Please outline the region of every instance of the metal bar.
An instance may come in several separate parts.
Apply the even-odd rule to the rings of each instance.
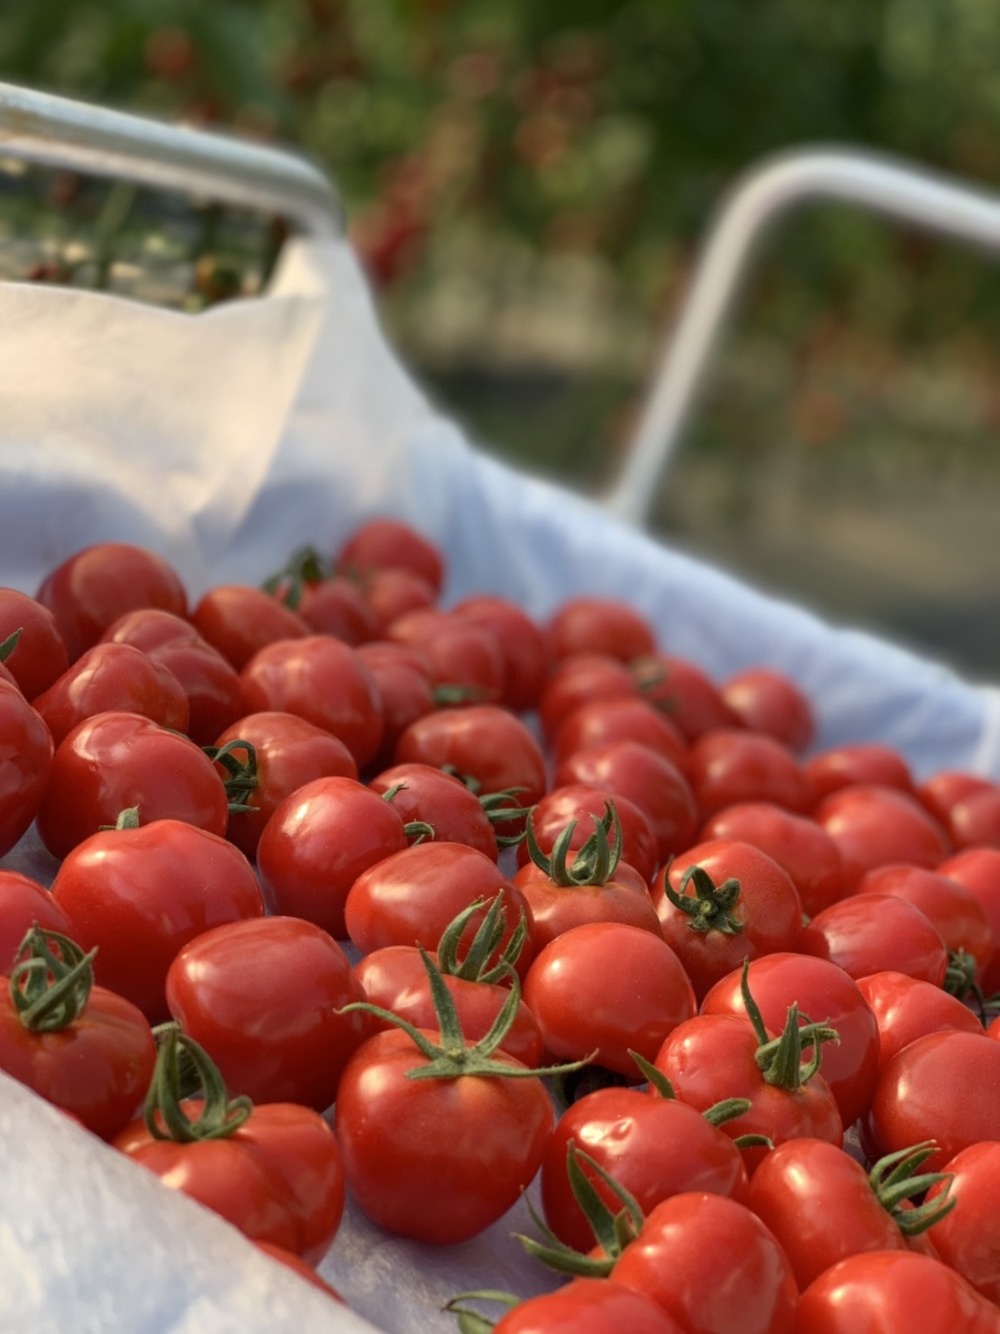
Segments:
[[[696,403],[714,352],[751,259],[765,231],[794,207],[817,200],[844,201],[988,250],[1000,250],[1000,200],[984,192],[888,158],[851,151],[823,150],[789,153],[763,163],[740,181],[725,203],[711,231],[675,330],[661,353],[658,370],[617,481],[605,499],[606,508],[623,520],[641,526],[647,524],[660,486]]]
[[[342,234],[344,225],[341,206],[332,184],[318,168],[296,154],[210,132],[176,126],[43,93],[0,83],[0,155],[72,169],[85,173],[125,179],[148,186],[181,191],[216,201],[280,216],[311,236],[328,237]]]

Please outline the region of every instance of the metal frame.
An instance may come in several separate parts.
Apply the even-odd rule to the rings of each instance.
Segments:
[[[186,192],[220,202],[282,216],[301,231],[316,237],[334,237],[344,234],[343,212],[336,191],[325,175],[307,160],[290,152],[243,141],[221,134],[176,126],[43,93],[0,83],[0,155],[72,169],[80,172],[129,180],[139,184]]]
[[[885,157],[837,149],[788,153],[763,163],[743,178],[723,205],[710,235],[673,333],[661,354],[658,370],[617,481],[605,499],[606,507],[622,520],[641,527],[648,523],[659,489],[678,448],[739,289],[763,234],[795,207],[818,200],[846,202],[988,250],[1000,250],[1000,200],[968,186]]]

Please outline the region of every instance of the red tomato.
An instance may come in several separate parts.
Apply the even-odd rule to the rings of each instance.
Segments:
[[[351,777],[319,777],[292,791],[276,808],[261,835],[256,853],[262,889],[273,911],[311,921],[339,940],[346,938],[345,906],[351,887],[364,870],[407,848],[407,834],[403,819],[392,804]]]
[[[348,935],[363,954],[391,945],[422,945],[429,950],[436,949],[444,931],[459,913],[479,899],[485,904],[502,895],[507,919],[502,945],[508,941],[523,913],[528,926],[528,940],[519,960],[519,971],[527,967],[533,952],[533,926],[529,909],[520,891],[508,880],[490,858],[467,845],[433,841],[412,845],[384,858],[359,875],[348,893],[345,914]],[[464,939],[471,939],[486,913],[486,908],[471,918]]]
[[[946,827],[955,847],[964,848],[975,846],[985,846],[1000,847],[1000,787],[994,787],[970,793],[952,805]]]
[[[209,745],[221,731],[244,712],[239,676],[232,664],[197,632],[189,621],[166,611],[149,608],[128,613],[109,626],[102,637],[103,642],[130,644],[170,670],[181,684],[189,703],[188,735],[200,745]]]
[[[669,1033],[695,1013],[696,1005],[693,989],[675,953],[659,936],[635,926],[614,922],[598,922],[573,927],[555,938],[537,953],[524,981],[524,1001],[537,1019],[548,1052],[558,1060],[578,1060],[596,1052],[595,1062],[637,1082],[642,1078],[630,1054],[632,1049],[651,1061]],[[602,979],[599,990],[593,987],[594,978]],[[579,1001],[585,993],[589,999],[584,1006]]]
[[[898,1052],[881,1073],[864,1126],[864,1142],[881,1155],[933,1138],[939,1147],[925,1165],[926,1171],[940,1171],[948,1160],[975,1142],[1000,1139],[1000,1101],[995,1094],[1000,1084],[1000,1045],[983,1034],[941,1030],[921,1037]]]
[[[275,642],[308,637],[312,628],[296,613],[260,589],[242,585],[218,585],[207,590],[195,607],[191,619],[198,633],[239,672],[262,649]]]
[[[512,1059],[496,1052],[492,1060],[513,1074],[456,1073],[442,1077],[411,1078],[409,1074],[430,1064],[407,1033],[396,1030],[374,1035],[355,1052],[342,1075],[336,1105],[336,1132],[343,1154],[348,1187],[368,1217],[388,1231],[440,1246],[469,1240],[502,1216],[517,1200],[537,1171],[554,1122],[553,1108],[543,1082]]]
[[[551,1334],[560,1330],[572,1330],[576,1334],[619,1334],[627,1330],[631,1334],[680,1334],[681,1328],[653,1299],[607,1279],[574,1278],[552,1293],[544,1293],[519,1303],[493,1326],[494,1334]]]
[[[637,1238],[627,1246],[613,1273],[613,1281],[653,1297],[690,1334],[793,1334],[798,1293],[792,1269],[779,1243],[761,1221],[744,1205],[721,1195],[693,1192],[671,1197],[652,1210]],[[719,1254],[725,1255],[725,1281],[719,1281]]]
[[[411,723],[437,709],[430,668],[425,656],[413,647],[386,640],[375,640],[357,647],[358,655],[373,676],[382,704],[383,730],[378,750],[370,762],[371,767],[385,767],[392,763],[399,738]]]
[[[75,726],[97,713],[115,711],[140,714],[169,729],[186,733],[189,721],[189,704],[181,684],[170,670],[137,648],[122,643],[99,643],[80,655],[61,677],[33,701],[33,705],[44,719],[57,746]]]
[[[933,775],[917,787],[916,795],[925,808],[946,828],[954,805],[975,792],[989,790],[994,786],[993,780],[963,771],[945,770]]]
[[[211,759],[189,739],[137,714],[107,711],[90,717],[71,731],[56,750],[37,820],[38,834],[52,855],[61,859],[86,838],[104,827],[113,828],[124,809],[137,808],[143,824],[163,819],[182,821],[222,837],[226,833],[229,800]]]
[[[292,1270],[309,1283],[340,1303],[345,1304],[343,1296],[330,1284],[307,1262],[287,1249],[267,1241],[257,1240],[254,1244],[263,1252],[279,1263]]]
[[[824,750],[805,761],[805,772],[813,793],[813,804],[817,803],[829,794],[844,787],[860,785],[895,788],[913,794],[913,779],[905,759],[893,748],[877,743],[862,742],[843,745]]]
[[[580,653],[606,654],[627,663],[641,657],[655,653],[657,648],[655,632],[647,620],[632,608],[618,601],[597,597],[579,596],[564,601],[551,615],[544,629],[552,658],[558,660]]]
[[[304,585],[296,610],[302,618],[315,632],[330,635],[354,646],[379,637],[382,630],[382,622],[371,606],[361,586],[353,579],[337,575]]]
[[[745,842],[758,847],[786,871],[796,886],[804,913],[808,916],[814,915],[844,895],[842,862],[839,851],[830,836],[812,820],[767,802],[745,802],[726,807],[708,819],[700,831],[700,840],[724,839]]]
[[[680,852],[658,878],[652,896],[665,938],[681,960],[700,1000],[711,986],[748,958],[794,948],[802,927],[802,909],[797,890],[786,872],[770,856],[748,843],[713,839]],[[668,884],[675,898],[667,894]]]
[[[553,750],[556,764],[575,752],[622,740],[636,741],[654,750],[683,771],[687,752],[687,741],[668,716],[638,697],[621,696],[594,700],[580,706],[565,717],[554,739]]]
[[[951,846],[944,829],[914,798],[895,788],[858,784],[839,789],[823,799],[814,811],[814,817],[836,842],[843,860],[846,887],[852,890],[865,872],[881,865],[899,862],[934,867],[950,854]]]
[[[1000,1142],[990,1140],[968,1146],[944,1164],[942,1170],[951,1180],[948,1198],[955,1201],[955,1205],[933,1228],[933,1241],[940,1259],[961,1275],[982,1295],[995,1305],[1000,1304],[1000,1225],[996,1205],[1000,1184]],[[931,1187],[927,1196],[928,1202],[938,1199],[945,1193],[947,1182],[940,1182]]]
[[[230,1092],[249,1095],[255,1102],[295,1102],[322,1112],[333,1103],[340,1074],[350,1055],[368,1034],[369,1026],[361,1012],[337,1013],[343,1007],[366,997],[353,975],[349,961],[337,942],[320,928],[300,919],[274,916],[233,921],[201,933],[179,951],[166,974],[165,993],[171,1016],[207,1051],[220,1070]]]
[[[932,1257],[905,1251],[880,1251],[860,1254],[839,1262],[819,1276],[801,1296],[796,1325],[796,1334],[892,1334],[904,1329],[919,1329],[922,1334],[952,1334],[957,1328],[972,1334],[997,1334],[1000,1324],[996,1308],[984,1301],[955,1271]]]
[[[593,828],[592,818],[602,819],[610,795],[598,787],[581,784],[570,784],[553,789],[540,799],[532,811],[531,822],[535,839],[542,852],[551,853],[555,840],[575,821],[576,827],[569,841],[569,850],[576,850],[589,838]],[[633,867],[647,885],[651,884],[658,868],[659,858],[656,836],[649,818],[633,801],[619,795],[614,797],[613,802],[621,828],[623,861]],[[522,840],[517,847],[517,861],[523,867],[530,859],[526,844]]]
[[[578,708],[597,699],[639,696],[639,688],[629,667],[618,658],[607,654],[584,653],[572,655],[554,664],[539,696],[538,711],[543,734],[548,744],[552,743],[564,721]]]
[[[221,923],[263,915],[264,906],[257,880],[245,856],[223,838],[180,820],[162,818],[137,828],[114,828],[94,833],[69,852],[53,880],[52,897],[70,918],[82,947],[99,949],[94,972],[99,982],[134,1002],[154,1024],[168,1018],[164,987],[168,968],[181,948],[201,933]]]
[[[817,1138],[798,1138],[781,1144],[765,1157],[751,1179],[747,1204],[776,1237],[791,1262],[800,1290],[805,1288],[831,1266],[852,1255],[870,1251],[908,1250],[908,1242],[888,1207],[882,1204],[865,1168],[841,1148]]]
[[[0,975],[8,975],[14,959],[29,929],[35,924],[47,931],[54,931],[73,938],[74,929],[68,916],[43,885],[25,875],[10,869],[0,869]]]
[[[373,675],[354,649],[329,636],[317,635],[276,641],[260,649],[241,669],[241,683],[246,706],[249,712],[276,711],[293,713],[332,733],[345,744],[360,769],[377,754],[382,734],[381,700]]]
[[[240,717],[214,739],[214,749],[232,746],[230,764],[245,768],[254,785],[240,796],[240,804],[250,809],[230,811],[226,837],[251,858],[255,858],[261,834],[271,816],[284,799],[300,787],[316,779],[336,776],[357,779],[357,767],[347,747],[329,732],[293,714],[276,711],[266,711]],[[254,748],[252,764],[245,744],[239,747],[235,742],[245,742]],[[222,777],[230,775],[228,767],[219,766]]]
[[[791,750],[781,742],[765,734],[729,729],[720,729],[701,734],[692,744],[688,753],[687,772],[698,809],[703,820],[727,806],[746,801],[767,801],[794,812],[803,813],[809,806],[809,788],[801,765]]]
[[[392,803],[405,823],[423,822],[433,827],[435,839],[442,842],[466,843],[496,861],[500,855],[493,823],[481,799],[456,777],[430,765],[414,763],[390,766],[368,781],[370,789],[382,795],[393,792]]]
[[[424,654],[429,664],[432,684],[441,689],[455,690],[461,702],[496,702],[501,698],[505,677],[504,657],[495,630],[435,608],[422,608],[406,613],[386,627],[385,635],[391,641],[414,645]]]
[[[491,631],[494,635],[502,653],[504,669],[501,703],[515,712],[521,712],[534,707],[545,682],[548,668],[547,648],[542,631],[523,609],[503,598],[484,594],[463,599],[454,606],[453,613]]]
[[[994,951],[993,930],[986,910],[980,901],[960,883],[927,868],[902,863],[875,868],[864,875],[856,888],[858,894],[888,894],[902,898],[919,908],[936,927],[948,951],[963,951],[975,959],[977,976],[988,966]]]
[[[573,1192],[567,1168],[567,1151],[571,1144],[591,1158],[635,1199],[644,1215],[669,1196],[696,1190],[744,1199],[747,1189],[747,1175],[740,1152],[730,1137],[693,1107],[674,1099],[652,1096],[638,1090],[612,1087],[589,1093],[570,1106],[560,1118],[547,1147],[541,1170],[541,1196],[546,1222],[561,1242],[585,1253],[595,1243],[592,1230]],[[579,1167],[608,1207],[617,1212],[620,1206],[612,1192],[582,1158]]]
[[[386,627],[399,616],[415,608],[435,605],[439,591],[425,578],[416,571],[397,566],[386,566],[366,571],[363,578],[363,588],[369,604],[377,617],[383,633]]]
[[[106,629],[126,612],[143,607],[158,607],[183,617],[187,612],[187,595],[178,575],[168,563],[151,551],[125,543],[102,542],[80,550],[49,572],[36,594],[37,600],[51,611],[67,649],[70,662],[97,643]]]
[[[868,1106],[878,1078],[878,1033],[876,1021],[853,978],[833,963],[799,953],[778,952],[750,962],[748,978],[750,989],[766,1026],[776,1032],[784,1025],[789,1005],[796,1003],[801,1014],[838,1030],[840,1042],[826,1044],[823,1050],[822,1073],[837,1099],[845,1127],[853,1125]],[[709,991],[701,1006],[703,1013],[744,1013],[740,970],[735,970]]]
[[[83,965],[83,952],[64,936],[43,940],[40,934],[27,938],[16,969],[6,965],[0,981],[0,1068],[48,1101],[72,1115],[94,1133],[106,1139],[115,1135],[132,1117],[145,1094],[154,1070],[156,1047],[149,1023],[132,1003],[113,992],[92,985],[93,971],[87,966],[68,1001],[33,1018],[57,985]]]
[[[985,909],[990,922],[995,944],[1000,941],[1000,849],[986,848],[968,848],[938,864],[937,871],[967,888],[980,902]],[[986,966],[979,980],[985,994],[989,995],[1000,989],[1000,952],[995,948],[991,962]]]
[[[895,1054],[916,1039],[932,1032],[947,1030],[982,1033],[982,1024],[966,1005],[934,984],[892,970],[877,972],[858,979],[858,987],[875,1016],[879,1032],[880,1070],[884,1068]]]
[[[662,756],[637,742],[625,740],[577,752],[560,763],[554,773],[554,787],[582,784],[600,788],[617,800],[623,797],[634,802],[647,817],[653,827],[660,861],[665,863],[674,853],[692,843],[697,823],[697,810],[690,786],[678,768]]]
[[[636,661],[631,666],[631,672],[643,698],[665,712],[691,742],[706,731],[731,728],[740,726],[738,717],[723,699],[720,690],[700,668],[686,658],[660,653]]]
[[[366,521],[357,527],[341,547],[336,557],[336,563],[341,570],[356,575],[378,570],[384,567],[401,567],[420,575],[439,594],[444,580],[445,566],[443,555],[438,547],[409,524],[386,517],[378,517]]]
[[[832,961],[856,980],[875,972],[893,970],[939,985],[943,983],[948,964],[948,951],[937,929],[922,911],[907,900],[888,894],[856,894],[831,906],[815,916],[802,931],[797,943],[801,952]]]
[[[397,945],[374,950],[363,957],[354,965],[354,973],[368,1001],[405,1019],[418,1028],[433,1028],[437,1022],[429,979],[420,951],[414,946]],[[444,973],[443,979],[457,1010],[463,1033],[469,1042],[475,1043],[487,1035],[509,997],[509,988],[502,985]],[[501,1042],[500,1050],[524,1065],[533,1068],[539,1064],[543,1055],[543,1041],[537,1022],[528,1007],[520,1001],[511,1027]],[[370,1024],[372,1031],[391,1027],[387,1022],[371,1015]]]
[[[812,740],[815,730],[815,719],[811,703],[803,691],[787,675],[766,667],[754,667],[736,673],[723,682],[720,692],[723,700],[733,711],[746,728],[772,736],[794,751],[804,751]]]
[[[68,654],[52,612],[40,602],[13,588],[0,588],[0,644],[18,632],[17,643],[3,660],[25,697],[30,701],[45,690],[65,671],[69,664]]]
[[[53,755],[53,741],[44,720],[28,703],[17,686],[0,679],[0,857],[16,845],[38,814],[50,778]]]

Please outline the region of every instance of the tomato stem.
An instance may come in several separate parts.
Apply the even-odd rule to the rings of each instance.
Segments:
[[[620,861],[622,848],[622,831],[620,821],[614,803],[606,800],[604,814],[601,820],[593,814],[594,832],[577,851],[572,863],[568,862],[572,841],[578,822],[574,820],[565,827],[554,841],[550,855],[546,855],[539,846],[534,832],[531,814],[526,822],[525,843],[531,860],[557,887],[603,886],[611,879]]]
[[[735,935],[743,932],[744,924],[732,911],[740,897],[741,885],[737,878],[730,877],[718,885],[701,865],[693,864],[683,872],[678,893],[671,885],[668,872],[663,878],[664,893],[673,906],[690,917],[689,928],[701,934],[716,931],[726,935]],[[693,886],[694,894],[686,893],[689,884]]]
[[[86,1007],[94,982],[93,965],[96,949],[86,954],[77,943],[61,933],[43,930],[37,924],[32,926],[21,942],[9,980],[9,990],[12,1002],[24,1027],[33,1032],[58,1032],[70,1027],[80,1016]]]
[[[869,1174],[869,1181],[878,1201],[889,1213],[905,1236],[916,1236],[927,1230],[952,1210],[958,1201],[950,1192],[954,1179],[954,1173],[919,1173],[919,1168],[939,1148],[935,1141],[929,1140],[884,1156],[875,1163]],[[925,1193],[933,1186],[943,1182],[948,1184],[936,1199],[905,1209],[904,1204]]]
[[[164,1024],[157,1029],[158,1046],[156,1063],[144,1107],[144,1119],[150,1134],[156,1139],[184,1143],[229,1137],[251,1116],[253,1105],[249,1097],[243,1095],[230,1099],[220,1072],[204,1048],[175,1024]],[[194,1072],[201,1095],[199,1115],[192,1117],[187,1111],[192,1099],[182,1097],[182,1085]]]

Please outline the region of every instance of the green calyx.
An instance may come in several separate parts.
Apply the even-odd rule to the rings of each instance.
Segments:
[[[526,823],[525,842],[531,861],[558,887],[601,887],[611,879],[620,861],[622,848],[622,832],[619,818],[613,803],[607,800],[603,817],[592,816],[594,831],[569,862],[571,844],[578,822],[573,821],[565,827],[555,841],[550,856],[544,853],[537,842],[530,815]]]
[[[669,1101],[676,1101],[676,1093],[670,1080],[665,1074],[638,1052],[630,1049],[629,1054],[645,1078],[651,1089],[660,1097]],[[742,1115],[751,1109],[751,1100],[734,1097],[720,1101],[705,1110],[702,1114],[706,1120],[715,1126],[719,1126]]]
[[[248,803],[248,799],[258,785],[259,779],[256,749],[248,740],[234,738],[221,747],[203,747],[205,754],[226,771],[227,776],[223,781],[230,813],[242,813],[251,812],[257,808]],[[246,757],[239,759],[239,751]]]
[[[751,994],[748,981],[749,959],[745,959],[741,977],[741,993],[746,1011],[760,1044],[755,1055],[755,1059],[765,1081],[771,1085],[793,1091],[801,1087],[819,1071],[822,1058],[821,1046],[826,1041],[840,1042],[840,1036],[837,1030],[827,1025],[813,1023],[803,1016],[806,1022],[800,1025],[798,1005],[794,1003],[788,1008],[784,1029],[777,1038],[769,1037],[760,1011]],[[810,1047],[813,1052],[807,1060],[802,1053]]]
[[[471,1045],[464,1037],[457,1009],[440,970],[425,949],[419,948],[429,981],[440,1037],[440,1043],[433,1042],[425,1033],[397,1014],[369,1002],[354,1002],[337,1010],[340,1014],[361,1010],[372,1014],[407,1033],[427,1062],[408,1071],[407,1077],[413,1079],[452,1079],[464,1076],[535,1078],[558,1075],[581,1067],[593,1058],[533,1070],[493,1058],[514,1023],[521,995],[516,972],[511,976],[511,990],[489,1031],[477,1042]]]
[[[524,913],[520,914],[518,924],[504,947],[500,949],[506,925],[506,912],[502,897],[499,893],[493,900],[463,959],[459,959],[458,952],[461,939],[469,922],[484,907],[485,899],[476,900],[454,918],[442,934],[437,951],[439,969],[443,974],[482,983],[502,983],[511,978],[527,937],[527,925]]]
[[[416,844],[435,837],[435,828],[426,821],[414,820],[404,824],[404,832],[408,840]],[[393,785],[381,794],[384,801],[391,804],[400,791],[406,790],[406,783],[399,783]]]
[[[497,826],[509,824],[513,821],[527,820],[533,807],[508,804],[526,789],[522,787],[513,787],[486,794],[479,794],[479,800],[488,821],[495,831]],[[496,834],[496,841],[499,848],[517,846],[526,838],[526,827],[518,833],[504,835]]]
[[[17,646],[23,633],[23,626],[14,631],[8,636],[0,642],[0,663],[5,662],[11,655]]]
[[[869,1181],[878,1201],[891,1216],[905,1236],[916,1236],[926,1231],[953,1209],[958,1201],[950,1194],[955,1174],[943,1173],[919,1173],[919,1168],[938,1148],[936,1141],[926,1141],[885,1156],[876,1162],[869,1173]],[[905,1204],[926,1193],[932,1186],[947,1182],[944,1190],[932,1200],[907,1208]]]
[[[86,953],[70,938],[58,932],[44,930],[36,924],[32,926],[21,942],[9,980],[9,994],[20,1021],[25,1028],[36,1033],[60,1032],[71,1026],[85,1010],[94,982],[93,965],[96,949]]]
[[[731,876],[718,885],[701,865],[693,864],[686,869],[681,879],[679,892],[673,889],[669,877],[669,866],[663,877],[664,893],[672,905],[691,919],[687,925],[701,935],[715,931],[729,936],[743,933],[744,924],[732,911],[738,901],[741,889],[739,880]],[[693,895],[686,892],[689,884],[694,887]]]
[[[228,1138],[246,1122],[253,1110],[252,1100],[244,1095],[230,1099],[220,1072],[204,1048],[172,1022],[157,1028],[157,1059],[144,1107],[145,1124],[153,1138],[181,1143],[212,1139]],[[198,1115],[193,1117],[183,1103],[189,1099],[192,1086],[198,1099]]]
[[[457,1294],[441,1307],[443,1311],[455,1315],[459,1334],[488,1334],[495,1326],[495,1321],[463,1304],[470,1301],[500,1304],[506,1311],[518,1305],[521,1299],[514,1294],[501,1290],[475,1290]]]
[[[332,575],[333,571],[330,561],[325,560],[312,546],[304,546],[293,553],[286,565],[266,579],[261,586],[263,591],[275,597],[291,610],[298,610],[305,586],[323,581]]]

